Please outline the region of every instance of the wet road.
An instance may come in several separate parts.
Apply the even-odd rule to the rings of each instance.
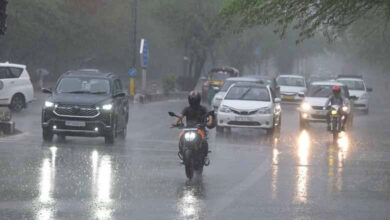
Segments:
[[[132,106],[127,140],[105,147],[103,138],[84,138],[70,137],[64,142],[54,141],[50,144],[42,144],[40,122],[40,100],[30,105],[28,109],[13,116],[22,133],[0,139],[0,219],[390,219],[390,129],[389,110],[372,108],[369,116],[356,115],[353,130],[340,140],[340,147],[333,146],[323,125],[312,125],[308,132],[298,132],[298,115],[293,105],[283,106],[283,123],[280,138],[267,138],[264,131],[244,129],[216,136],[215,131],[210,132],[211,165],[205,169],[203,176],[188,182],[176,155],[178,130],[169,128],[172,119],[167,116],[168,111],[180,111],[186,102],[176,101],[154,103],[142,106]]]

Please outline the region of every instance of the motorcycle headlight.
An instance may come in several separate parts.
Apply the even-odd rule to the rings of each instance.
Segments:
[[[221,106],[219,110],[222,112],[226,113],[230,113],[231,111],[231,110],[228,106],[222,105],[224,106]]]
[[[102,106],[102,109],[107,111],[112,110],[113,106],[112,104],[106,104]]]
[[[309,111],[311,109],[311,105],[308,103],[305,102],[301,104],[301,109],[304,111]]]
[[[49,101],[45,101],[44,105],[46,109],[47,108],[50,108],[54,106],[54,103]]]
[[[271,114],[271,108],[267,107],[262,107],[264,108],[260,108],[257,112],[257,113],[262,114]]]
[[[342,109],[343,112],[347,112],[348,111],[348,107],[347,106],[343,106]]]
[[[337,115],[338,111],[337,113],[337,110],[332,110],[331,113],[333,115]]]
[[[184,134],[184,137],[186,141],[193,141],[196,137],[196,133],[194,132],[188,132]]]

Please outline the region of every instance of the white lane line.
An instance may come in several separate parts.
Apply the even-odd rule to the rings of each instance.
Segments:
[[[271,159],[272,158],[268,157],[259,166],[258,168],[251,172],[249,176],[248,176],[242,181],[237,185],[217,200],[215,207],[212,208],[213,211],[210,219],[220,219],[216,217],[224,210],[234,203],[235,200],[244,192],[249,189],[264,176],[271,167]]]

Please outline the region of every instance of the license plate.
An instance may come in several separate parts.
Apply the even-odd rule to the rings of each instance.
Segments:
[[[85,127],[86,125],[86,123],[82,121],[65,121],[65,125],[67,126],[80,127]]]
[[[247,117],[235,117],[236,121],[251,121],[251,118]]]
[[[314,114],[317,115],[326,115],[326,112],[324,111],[315,111]]]
[[[294,96],[285,96],[282,98],[289,100],[293,100],[294,98]]]

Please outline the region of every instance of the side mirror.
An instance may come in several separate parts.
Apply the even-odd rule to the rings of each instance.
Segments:
[[[305,96],[304,92],[299,92],[298,95],[300,97],[305,97]]]
[[[177,115],[173,112],[168,112],[169,116],[173,117],[177,117]]]
[[[127,95],[123,92],[119,92],[121,93],[118,93],[113,96],[115,98],[120,97],[124,97]]]
[[[41,89],[42,93],[48,94],[52,94],[52,90],[51,89],[43,88]]]
[[[371,88],[367,88],[367,92],[372,92],[374,90]]]
[[[356,96],[350,96],[350,100],[356,101],[357,99],[358,101],[358,97]]]
[[[281,99],[279,98],[275,98],[274,101],[276,103],[280,103],[281,101]]]

